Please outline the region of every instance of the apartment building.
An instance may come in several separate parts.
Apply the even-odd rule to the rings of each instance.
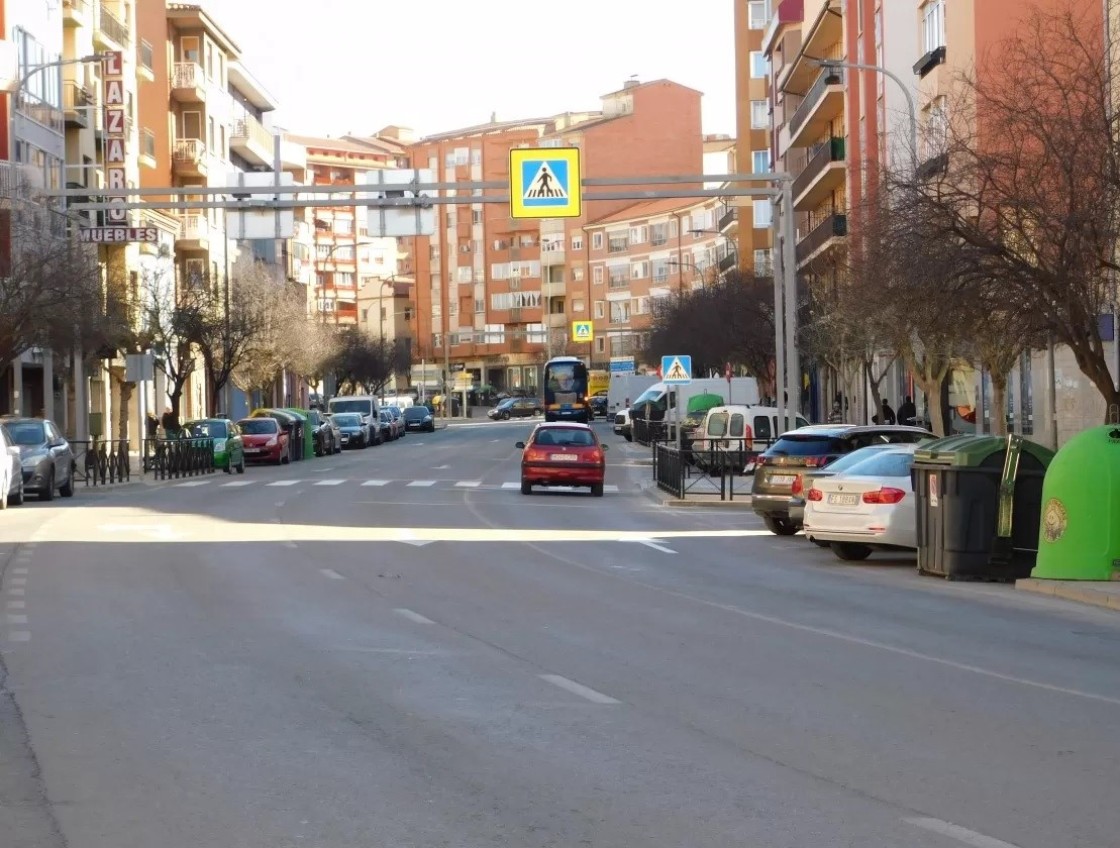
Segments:
[[[590,360],[593,367],[608,369],[612,359],[633,358],[633,367],[651,366],[641,358],[648,345],[653,306],[658,298],[669,297],[673,292],[698,290],[735,264],[737,241],[733,236],[713,228],[722,217],[738,211],[717,198],[684,204],[678,198],[639,202],[590,223],[584,227],[588,273],[583,284],[569,286],[563,298],[572,315],[594,322],[594,335]]]
[[[320,321],[340,325],[359,325],[359,295],[366,290],[375,291],[398,273],[398,261],[402,252],[397,239],[370,235],[366,206],[333,206],[307,209],[307,220],[314,238],[314,248],[310,258],[312,284],[309,290],[309,314]],[[373,170],[401,167],[404,163],[394,144],[378,145],[366,140],[286,134],[284,139],[306,151],[306,183],[310,186],[354,186],[362,183],[362,175]],[[334,200],[356,199],[356,194],[342,192],[331,195]]]
[[[416,257],[419,355],[470,373],[474,382],[502,388],[531,388],[538,385],[539,369],[548,356],[564,352],[594,357],[594,351],[570,342],[570,322],[588,317],[588,302],[569,293],[586,290],[589,270],[586,225],[633,205],[630,201],[585,201],[582,218],[535,221],[512,220],[504,204],[467,204],[441,207],[437,236],[419,247]],[[668,80],[627,81],[621,88],[602,96],[600,110],[519,121],[489,123],[424,139],[411,149],[417,167],[433,167],[443,180],[509,180],[509,149],[516,147],[579,147],[584,178],[701,174],[705,150],[700,125],[700,93]]]
[[[414,280],[405,274],[399,272],[394,279],[383,280],[380,285],[368,285],[358,293],[358,307],[359,325],[370,337],[384,340],[399,356],[398,366],[385,387],[386,393],[392,393],[410,386],[411,364],[414,357],[414,322],[415,307],[413,299]]]
[[[772,122],[768,68],[763,47],[763,37],[772,20],[775,0],[737,0],[734,4],[734,36],[736,67],[736,107],[737,127],[734,164],[738,170],[760,173],[772,170],[771,134]],[[736,239],[743,266],[753,263],[755,273],[770,273],[771,266],[773,205],[768,198],[735,198],[730,202],[736,211],[719,222],[719,230]]]
[[[64,183],[65,132],[62,107],[59,62],[62,56],[62,11],[55,5],[29,0],[0,0],[0,25],[18,57],[17,74],[20,81],[20,94],[0,98],[0,144],[6,160],[0,166],[0,259],[7,265],[17,247],[13,229],[32,218],[44,221],[46,237],[61,235],[60,207],[41,198],[38,189],[59,189]],[[0,411],[25,414],[56,413],[55,402],[55,352],[35,347],[13,362],[0,364]]]

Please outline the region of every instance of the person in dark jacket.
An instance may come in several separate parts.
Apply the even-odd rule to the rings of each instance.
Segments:
[[[916,420],[916,409],[911,396],[906,396],[903,403],[900,407],[897,414],[898,425],[914,425]]]
[[[887,399],[883,397],[882,402],[881,417],[883,424],[894,425],[897,423],[896,416]]]

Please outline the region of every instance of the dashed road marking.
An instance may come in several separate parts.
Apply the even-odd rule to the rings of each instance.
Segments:
[[[1015,845],[968,829],[940,819],[924,817],[904,818],[905,822],[914,826],[949,838],[973,848],[1018,848]]]
[[[258,481],[246,480],[234,481],[223,484],[221,487],[226,488],[244,487],[252,485]]]
[[[324,576],[330,579],[337,580],[343,580],[345,579],[342,575],[335,571],[331,569],[320,569],[320,573]]]
[[[6,617],[8,625],[24,625],[28,624],[28,616],[25,614],[15,614],[9,613]]]
[[[481,486],[481,481],[460,481],[455,484],[456,488],[476,488]]]
[[[29,569],[25,567],[16,567],[12,569],[13,575],[18,576],[22,575],[26,575],[29,573]]]
[[[194,488],[209,485],[211,481],[207,480],[205,481],[190,481],[173,485],[173,488]]]
[[[404,608],[398,608],[393,611],[403,617],[415,623],[422,624],[436,624],[433,620],[427,618],[411,610]]]
[[[619,701],[609,696],[564,677],[559,675],[549,674],[543,674],[540,678],[571,693],[579,696],[594,703],[607,705],[620,703]]]
[[[26,585],[27,581],[27,577],[12,577],[9,582],[11,586],[16,587],[22,587]]]
[[[318,481],[313,485],[318,486],[339,486],[345,483],[347,481],[344,479],[327,479]]]
[[[26,609],[26,601],[20,600],[10,600],[6,602],[6,608],[14,610],[21,610]]]
[[[297,485],[303,481],[296,479],[298,480],[286,480],[276,481],[266,484],[269,487],[289,487]]]
[[[8,637],[11,642],[26,642],[30,641],[31,635],[30,631],[10,631]]]
[[[388,485],[391,482],[387,480],[368,480],[362,483],[362,487],[383,487]]]
[[[504,490],[509,490],[520,489],[521,485],[519,482],[505,482],[500,486]]]
[[[407,487],[430,487],[435,485],[437,481],[433,480],[418,480],[409,482]]]
[[[7,593],[15,597],[20,597],[24,596],[26,592],[25,588],[21,586],[11,587],[7,589]]]

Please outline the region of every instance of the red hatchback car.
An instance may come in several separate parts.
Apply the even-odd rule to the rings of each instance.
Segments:
[[[594,496],[600,497],[604,494],[605,452],[609,447],[601,444],[591,426],[575,423],[542,423],[535,428],[528,442],[517,442],[516,447],[523,449],[521,469],[521,494],[531,494],[532,486],[588,486]]]
[[[252,462],[270,462],[278,465],[289,461],[288,435],[276,420],[271,417],[241,419],[237,424],[241,432],[245,459]]]

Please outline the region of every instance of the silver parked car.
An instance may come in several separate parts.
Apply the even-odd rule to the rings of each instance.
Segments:
[[[13,441],[20,449],[22,478],[25,491],[34,493],[42,500],[53,500],[56,490],[62,497],[71,497],[74,493],[74,457],[71,447],[52,420],[38,418],[6,417],[3,423]]]

